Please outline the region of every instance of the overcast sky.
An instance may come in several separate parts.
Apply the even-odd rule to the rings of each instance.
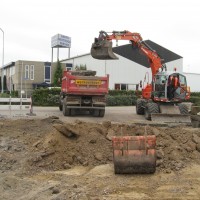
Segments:
[[[97,37],[100,30],[110,31],[117,30],[117,31],[128,30],[132,32],[139,32],[145,41],[149,39],[158,44],[182,56],[183,60],[184,71],[189,72],[200,73],[200,0],[157,0],[101,0],[97,1],[93,0],[18,0],[1,0],[0,5],[0,26],[3,30],[5,35],[5,55],[4,64],[14,61],[21,60],[46,61],[51,61],[51,37],[59,33],[71,37],[72,42],[71,51],[71,56],[74,56],[89,53],[91,45],[95,37]],[[67,49],[60,49],[60,59],[68,58],[68,53]],[[0,32],[0,66],[2,62],[2,32]],[[56,48],[54,51],[54,60],[56,60]],[[119,45],[125,43],[119,41]]]

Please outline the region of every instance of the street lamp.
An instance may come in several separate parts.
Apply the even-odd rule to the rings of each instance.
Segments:
[[[0,27],[1,32],[2,30],[3,36],[3,45],[2,58],[2,62],[1,75],[1,82],[2,84],[1,83],[2,87],[1,93],[5,92],[3,90],[3,73],[4,59],[4,32]]]

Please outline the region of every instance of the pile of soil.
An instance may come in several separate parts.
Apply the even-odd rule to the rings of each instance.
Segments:
[[[1,130],[0,135],[0,167],[1,171],[12,170],[18,170],[22,173],[33,173],[44,170],[56,170],[69,169],[74,166],[78,165],[87,166],[95,166],[108,163],[112,163],[112,145],[111,138],[115,135],[144,135],[144,125],[132,124],[114,124],[108,121],[101,124],[78,121],[74,123],[64,123],[55,117],[51,117],[41,120],[37,119],[31,120],[26,119],[16,120],[4,120],[0,121],[0,126]],[[178,171],[183,168],[192,163],[199,163],[200,157],[200,130],[185,126],[163,127],[147,126],[147,135],[156,135],[157,141],[157,170],[168,172],[172,171]]]

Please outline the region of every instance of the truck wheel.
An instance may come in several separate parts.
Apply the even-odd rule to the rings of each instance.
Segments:
[[[150,120],[151,120],[151,114],[155,113],[159,113],[159,108],[158,104],[151,102],[153,103],[147,103],[147,104],[144,111],[145,117],[145,119]]]
[[[76,114],[76,110],[75,109],[71,109],[71,116],[75,116]]]
[[[99,109],[99,117],[104,117],[105,113],[105,109],[101,109],[100,111]]]
[[[67,108],[66,103],[66,99],[64,99],[63,102],[63,115],[66,116],[70,116],[71,112],[71,109]]]
[[[59,105],[59,110],[62,111],[63,111],[63,106],[61,105]]]
[[[144,109],[143,104],[144,100],[142,99],[137,99],[136,104],[136,113],[140,115],[144,115]]]
[[[188,109],[186,105],[181,103],[182,104],[177,105],[179,106],[180,113],[183,114],[189,114],[189,113]]]
[[[63,106],[63,115],[66,116],[70,116],[71,114],[71,109],[70,109],[65,106]]]
[[[99,113],[99,109],[94,109],[93,115],[94,117],[98,117],[100,112]]]
[[[63,99],[62,96],[63,95],[60,95],[59,100],[59,110],[62,111],[63,111],[63,103],[61,99]]]

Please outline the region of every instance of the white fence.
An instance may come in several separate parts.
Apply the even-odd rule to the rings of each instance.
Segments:
[[[32,99],[30,98],[0,98],[0,110],[6,110],[13,111],[11,110],[15,111],[18,110],[22,111],[20,110],[25,110],[29,109],[31,113],[32,109]]]

